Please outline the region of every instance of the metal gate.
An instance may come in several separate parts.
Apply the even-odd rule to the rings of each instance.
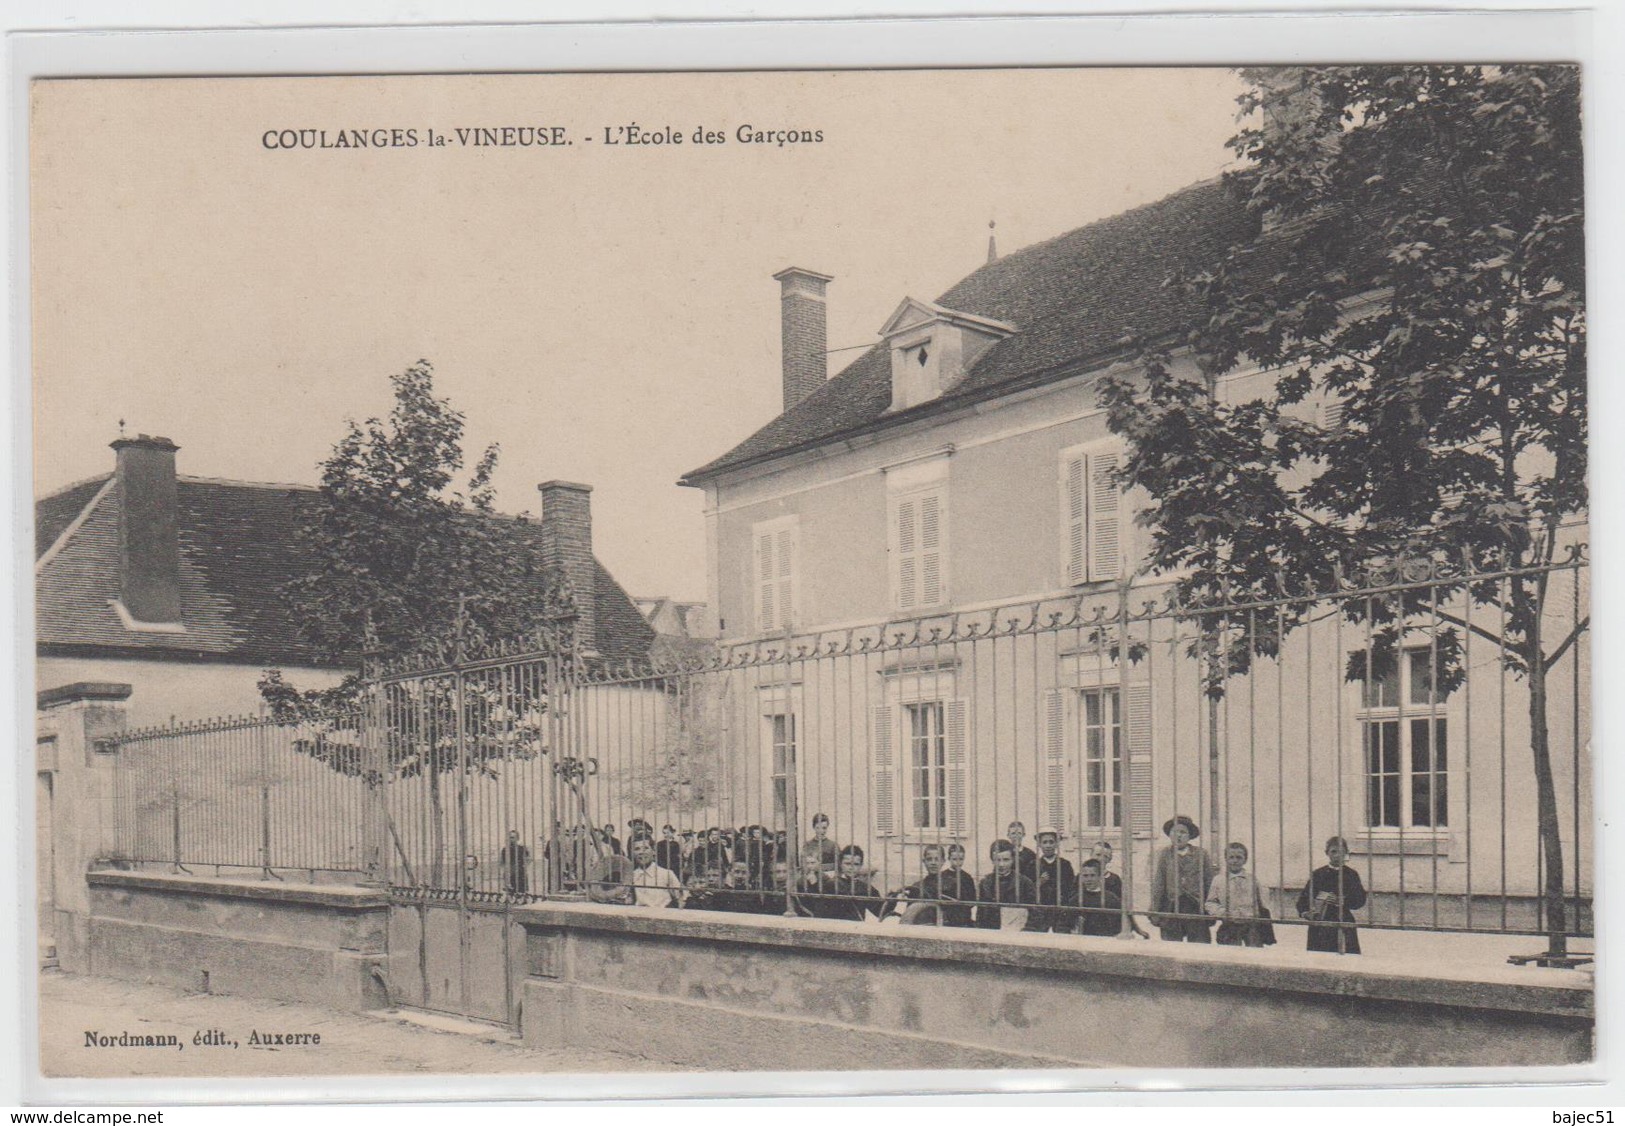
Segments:
[[[369,679],[362,726],[365,747],[382,779],[371,838],[381,843],[380,875],[389,892],[389,983],[396,1003],[515,1026],[514,982],[523,973],[524,931],[512,918],[513,908],[541,898],[547,861],[558,852],[549,829],[562,823],[557,799],[562,776],[568,777],[568,701],[573,665],[566,632],[558,631],[540,651],[500,651],[459,634],[442,660],[425,668],[382,669]]]

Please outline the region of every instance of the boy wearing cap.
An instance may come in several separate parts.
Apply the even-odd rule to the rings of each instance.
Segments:
[[[1214,863],[1201,848],[1191,843],[1200,836],[1200,829],[1189,816],[1179,814],[1165,822],[1163,830],[1171,843],[1157,854],[1151,886],[1152,913],[1148,915],[1149,921],[1158,928],[1163,941],[1211,943],[1210,928],[1215,921],[1204,912],[1204,898],[1216,873]]]
[[[1053,826],[1040,827],[1036,840],[1039,846],[1034,880],[1039,908],[1034,911],[1035,921],[1034,930],[1072,933],[1077,923],[1077,876],[1069,860],[1058,854],[1059,831]]]

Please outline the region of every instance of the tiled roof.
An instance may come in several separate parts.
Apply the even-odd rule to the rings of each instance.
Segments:
[[[1178,270],[1216,261],[1227,247],[1253,233],[1254,222],[1217,179],[1193,185],[1165,198],[1021,250],[983,266],[937,299],[938,306],[1014,324],[1018,331],[988,348],[962,379],[937,400],[891,415],[890,358],[884,345],[877,344],[824,385],[723,456],[688,474],[683,483],[696,482],[725,470],[918,417],[951,405],[993,398],[1019,388],[1065,377],[1105,361],[1119,351],[1128,336],[1154,337],[1181,329],[1193,312],[1164,282]]]
[[[80,514],[95,495],[108,481],[112,474],[104,474],[97,477],[75,483],[36,501],[35,520],[36,560],[45,553]]]
[[[37,642],[54,653],[86,649],[265,665],[311,666],[323,664],[320,654],[300,637],[292,615],[280,592],[285,583],[316,566],[297,533],[313,516],[320,495],[310,487],[229,482],[183,477],[177,479],[178,526],[181,550],[181,599],[184,633],[128,630],[111,602],[120,596],[117,484],[85,511],[107,478],[74,486],[36,503],[37,560],[84,511],[84,521],[36,574]],[[646,658],[654,634],[622,588],[600,563],[596,575],[597,648],[606,659]],[[523,545],[542,554],[540,525],[527,521],[500,517],[500,524]],[[70,496],[79,499],[80,509],[68,514]]]

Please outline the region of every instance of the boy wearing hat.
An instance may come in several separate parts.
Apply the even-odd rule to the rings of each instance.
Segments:
[[[1058,853],[1059,830],[1052,826],[1042,826],[1036,837],[1039,848],[1034,879],[1039,907],[1035,912],[1035,930],[1071,933],[1077,924],[1077,877],[1071,862]]]
[[[1204,898],[1216,873],[1216,867],[1204,851],[1192,842],[1200,836],[1200,829],[1189,816],[1179,814],[1165,822],[1162,830],[1171,843],[1157,854],[1151,886],[1152,913],[1148,915],[1149,921],[1158,928],[1163,941],[1211,943],[1209,929],[1215,921],[1204,913]]]

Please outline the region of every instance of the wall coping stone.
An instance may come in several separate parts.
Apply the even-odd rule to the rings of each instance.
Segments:
[[[147,872],[108,870],[99,870],[86,873],[87,882],[93,887],[114,887],[160,892],[239,899],[251,899],[353,910],[364,910],[386,907],[389,901],[387,895],[379,889],[333,885],[319,885]]]
[[[36,709],[43,710],[84,701],[124,701],[132,695],[133,689],[131,684],[115,682],[92,682],[84,681],[41,690],[36,694]]]
[[[998,966],[1083,976],[1104,976],[1293,993],[1520,1012],[1525,1014],[1591,1019],[1593,1014],[1592,979],[1574,970],[1470,964],[1414,966],[1395,960],[1287,950],[965,929],[917,928],[866,923],[593,904],[545,902],[514,908],[514,919],[529,928],[562,928],[839,952],[862,956]]]

